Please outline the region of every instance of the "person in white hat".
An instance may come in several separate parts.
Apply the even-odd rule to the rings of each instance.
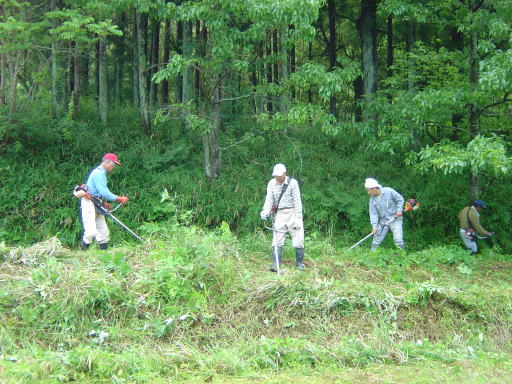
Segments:
[[[370,222],[372,226],[373,240],[371,246],[371,251],[375,250],[381,243],[390,229],[393,234],[393,239],[396,245],[401,249],[405,249],[405,243],[403,239],[403,219],[402,215],[404,204],[404,199],[400,194],[390,187],[382,187],[374,178],[367,178],[365,181],[365,188],[370,196],[369,209]],[[393,220],[388,225],[383,225],[391,220]]]
[[[128,197],[115,195],[108,188],[106,175],[116,167],[121,165],[116,155],[112,153],[106,153],[103,157],[100,165],[94,168],[90,173],[87,178],[86,186],[84,188],[85,192],[81,198],[80,203],[80,209],[83,232],[80,246],[82,250],[87,250],[95,238],[100,249],[104,250],[108,248],[109,236],[109,230],[105,218],[96,208],[92,200],[94,198],[105,199],[111,201],[116,201],[124,205],[129,201]],[[106,208],[110,207],[109,203],[102,203]]]
[[[296,252],[296,267],[302,270],[305,268],[303,263],[304,253],[304,241],[303,210],[298,182],[294,179],[286,176],[286,167],[282,164],[275,164],[273,171],[273,179],[268,182],[266,197],[263,208],[259,216],[265,221],[269,215],[275,214],[274,230],[273,234],[272,247],[276,249],[276,253],[275,257],[279,263],[282,255],[282,248],[284,244],[286,232],[289,232],[292,240],[292,244]],[[270,270],[274,272],[277,272],[276,259]]]

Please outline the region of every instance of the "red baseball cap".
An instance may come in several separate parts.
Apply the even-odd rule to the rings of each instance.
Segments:
[[[120,165],[122,164],[118,161],[118,156],[113,153],[108,153],[103,156],[103,160],[110,160],[114,162],[115,164]]]

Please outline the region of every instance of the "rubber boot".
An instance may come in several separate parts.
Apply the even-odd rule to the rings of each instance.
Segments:
[[[82,240],[80,244],[80,249],[83,251],[89,250],[88,249],[90,245],[90,244],[85,243],[83,240]]]
[[[304,252],[304,248],[296,248],[296,267],[301,270],[304,270],[305,268],[304,264],[303,263]]]
[[[272,247],[273,253],[273,263],[269,270],[272,272],[277,272],[277,263],[278,261],[279,266],[281,266],[282,248],[281,246],[276,246],[278,247]],[[277,262],[276,262],[276,258],[277,258]]]
[[[371,247],[370,251],[371,250],[372,251],[376,251],[379,245],[373,244],[372,242]]]
[[[405,250],[406,248],[405,243],[400,243],[402,244],[397,244],[397,247],[401,248],[399,249]]]
[[[108,248],[108,242],[106,243],[100,243],[99,245],[99,249],[102,250],[107,250]]]

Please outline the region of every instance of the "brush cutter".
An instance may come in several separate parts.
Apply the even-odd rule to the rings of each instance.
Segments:
[[[370,233],[362,239],[350,247],[349,250],[350,250],[356,247],[363,242],[375,234],[372,232]],[[385,223],[381,225],[377,228],[377,231],[381,231],[384,227],[390,224],[395,221],[397,217],[395,217],[389,220]]]
[[[112,220],[127,232],[133,237],[137,239],[139,241],[143,242],[143,240],[129,228],[111,213],[113,212],[119,208],[121,204],[118,204],[115,208],[110,210],[106,208],[103,206],[103,202],[100,199],[93,197],[91,199],[99,211],[106,216],[110,217]]]

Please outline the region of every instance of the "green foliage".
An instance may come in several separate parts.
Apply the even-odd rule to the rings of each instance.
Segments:
[[[508,174],[510,169],[511,159],[507,156],[507,152],[504,144],[498,137],[488,138],[478,136],[467,144],[467,148],[463,148],[456,143],[445,142],[437,144],[431,147],[428,146],[416,154],[414,153],[410,154],[407,161],[407,165],[415,165],[419,172],[426,174],[431,169],[438,171],[442,171],[445,175],[453,173],[461,174],[465,171],[470,170],[475,174],[480,174],[486,171],[498,175]]]
[[[240,242],[232,233],[225,223],[218,232],[204,232],[190,227],[174,226],[172,231],[139,247],[118,248],[105,252],[76,252],[65,250],[64,257],[48,259],[46,264],[18,267],[14,264],[0,263],[0,273],[7,285],[0,295],[0,334],[2,338],[2,378],[42,383],[71,380],[89,382],[109,380],[113,375],[125,381],[160,382],[171,380],[190,383],[191,375],[240,376],[281,372],[326,372],[361,368],[370,369],[400,364],[401,369],[428,363],[466,364],[475,359],[508,358],[510,351],[502,332],[510,326],[510,258],[490,253],[469,262],[467,254],[457,248],[436,248],[405,254],[387,251],[370,254],[364,251],[348,252],[331,246],[330,254],[313,239],[317,246],[308,251],[306,272],[290,270],[278,277],[266,271],[267,261],[259,258],[261,248],[255,236]],[[285,256],[283,267],[287,269],[294,263]],[[473,273],[466,273],[469,264]]]

